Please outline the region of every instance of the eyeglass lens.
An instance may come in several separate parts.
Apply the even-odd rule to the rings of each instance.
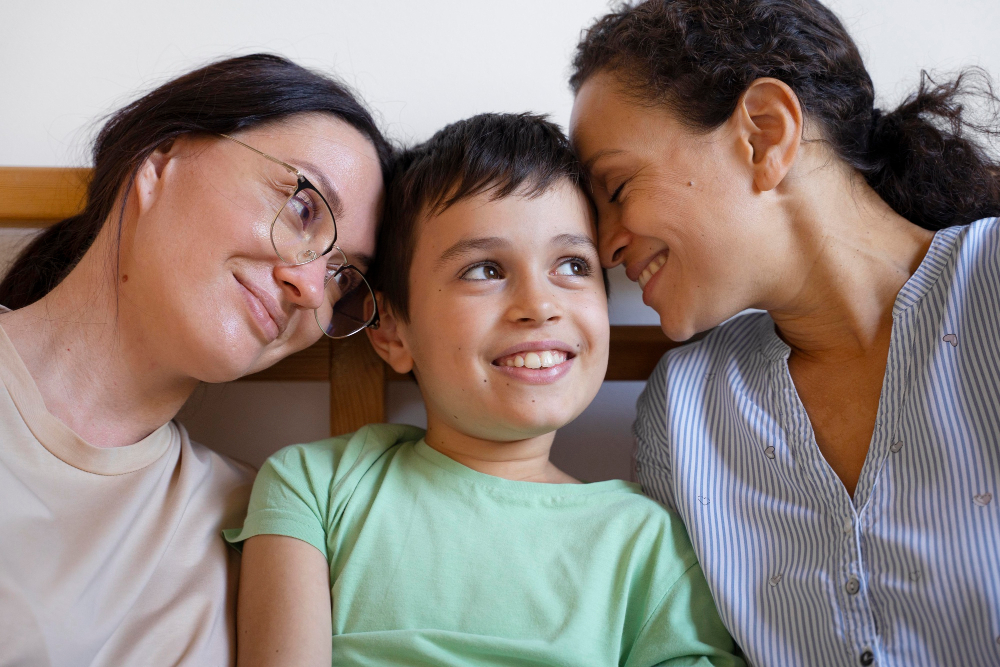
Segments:
[[[326,283],[326,300],[324,306],[316,311],[317,322],[326,335],[335,338],[346,337],[363,329],[373,321],[375,314],[375,300],[370,288],[359,271],[351,266],[346,265],[336,268]]]
[[[336,226],[332,213],[323,198],[312,187],[304,187],[300,184],[298,190],[289,198],[277,215],[272,226],[271,235],[275,250],[283,261],[296,265],[312,261],[329,251],[336,240]]]

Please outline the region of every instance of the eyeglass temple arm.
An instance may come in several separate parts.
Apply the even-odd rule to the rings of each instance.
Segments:
[[[223,133],[219,133],[219,136],[230,140],[254,152],[268,160],[283,167],[291,173],[296,175],[297,177],[301,176],[300,172],[294,167],[245,143],[229,135]]]

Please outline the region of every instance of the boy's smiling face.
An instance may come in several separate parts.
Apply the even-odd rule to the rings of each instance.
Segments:
[[[429,427],[451,429],[475,438],[496,441],[518,441],[551,432],[571,421],[592,401],[602,383],[607,366],[609,329],[606,295],[596,247],[596,233],[589,203],[578,189],[564,179],[534,198],[513,196],[491,201],[488,193],[461,200],[439,214],[420,221],[410,274],[409,323],[396,322],[401,345],[392,366],[403,372],[411,363],[426,403]]]

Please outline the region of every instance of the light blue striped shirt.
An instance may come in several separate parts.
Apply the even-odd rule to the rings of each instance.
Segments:
[[[887,367],[873,436],[853,500],[821,453],[788,371],[789,347],[778,337],[767,313],[743,315],[715,329],[705,340],[670,351],[657,367],[639,401],[636,426],[638,476],[647,493],[681,514],[725,623],[754,666],[888,665],[894,667],[933,666],[1000,666],[1000,221],[990,219],[937,232],[924,260],[896,297]]]

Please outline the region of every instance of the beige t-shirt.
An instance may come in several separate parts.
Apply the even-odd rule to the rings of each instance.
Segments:
[[[229,665],[233,663],[235,598],[239,558],[222,540],[221,529],[240,526],[247,504],[254,472],[190,441],[184,427],[171,421],[132,446],[103,449],[88,444],[47,410],[35,384],[5,332],[0,327],[0,666],[92,666]]]

